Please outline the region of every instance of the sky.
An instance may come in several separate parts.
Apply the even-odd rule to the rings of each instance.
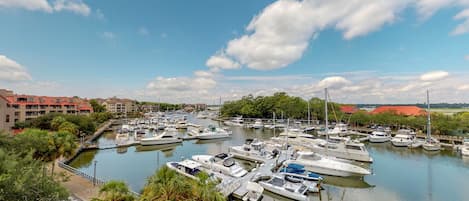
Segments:
[[[218,103],[220,96],[223,101],[240,99],[244,95],[269,95],[281,91],[307,99],[314,97],[323,97],[324,88],[329,88],[331,100],[343,103],[425,103],[425,90],[430,90],[431,102],[469,103],[469,0],[255,0],[239,0],[235,1],[209,0],[190,1],[184,0],[99,0],[0,0],[0,88],[10,89],[20,94],[101,98],[116,96],[144,101],[161,101],[179,103]]]

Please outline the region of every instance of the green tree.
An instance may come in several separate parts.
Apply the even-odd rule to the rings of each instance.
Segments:
[[[93,200],[98,201],[131,201],[135,200],[135,198],[130,191],[127,185],[122,181],[110,181],[101,187],[99,193],[100,197],[98,198],[93,199]]]
[[[97,113],[106,112],[106,108],[103,105],[99,104],[97,100],[93,99],[91,100],[89,101],[91,102],[89,102],[93,109],[93,112]]]
[[[55,164],[55,160],[61,157],[68,157],[72,155],[76,150],[77,147],[75,135],[72,134],[68,132],[60,131],[59,132],[55,132],[50,134],[49,136],[48,143],[48,150],[47,155],[49,159],[49,160],[53,161],[51,171],[51,175],[55,174],[54,173]]]
[[[77,135],[78,133],[78,126],[77,126],[74,124],[70,122],[64,121],[66,122],[61,123],[57,130],[60,131],[68,132],[72,134]]]
[[[51,129],[55,130],[59,130],[59,128],[62,124],[66,122],[66,119],[62,116],[56,116],[50,123],[50,125]]]

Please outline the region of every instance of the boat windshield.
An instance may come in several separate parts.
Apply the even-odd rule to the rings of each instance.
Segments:
[[[277,177],[274,177],[273,179],[268,182],[268,183],[273,185],[276,186],[280,187],[284,186],[285,182],[286,181],[282,179]]]
[[[362,147],[361,146],[351,145],[346,145],[346,149],[357,150],[362,150]]]

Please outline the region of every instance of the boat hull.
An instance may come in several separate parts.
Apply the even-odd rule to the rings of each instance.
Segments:
[[[178,143],[182,142],[182,139],[160,139],[158,140],[142,140],[141,139],[140,144],[146,146],[152,145],[156,145],[171,144]]]
[[[400,147],[407,147],[412,144],[412,141],[408,141],[402,140],[404,141],[396,140],[391,140],[391,144],[392,142],[393,146]]]
[[[314,152],[321,154],[327,154],[327,155],[339,158],[345,159],[372,163],[373,161],[373,160],[369,155],[359,154],[360,153],[343,152],[332,150],[331,149],[327,150],[317,147],[313,146],[315,147],[311,147],[311,150]]]
[[[439,151],[441,150],[441,146],[438,144],[432,144],[424,143],[422,146],[424,150],[429,151]]]
[[[259,182],[259,183],[264,189],[276,194],[289,198],[294,200],[305,201],[307,200],[307,196],[305,195],[292,192],[283,189],[279,187],[277,187],[265,182]]]
[[[227,138],[231,136],[227,134],[226,135],[224,134],[222,135],[201,135],[197,136],[198,139],[203,140],[209,140],[214,139]]]
[[[325,175],[337,176],[341,177],[362,176],[368,175],[371,173],[367,171],[357,172],[359,171],[348,171],[339,169],[323,167],[324,166],[315,165],[312,163],[300,161],[294,160],[296,161],[287,161],[285,162],[286,164],[293,163],[299,164],[304,166],[307,171],[309,171],[320,174]]]
[[[391,140],[389,139],[391,138],[386,137],[388,138],[376,138],[370,137],[369,140],[370,142],[375,143],[383,143]]]

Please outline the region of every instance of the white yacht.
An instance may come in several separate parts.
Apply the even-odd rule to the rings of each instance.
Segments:
[[[424,142],[422,146],[424,150],[431,151],[437,151],[441,150],[441,146],[440,142],[436,139],[431,137],[431,115],[429,97],[429,92],[427,89],[427,137],[425,142]]]
[[[337,123],[332,130],[328,129],[327,129],[323,131],[318,131],[318,134],[321,135],[339,135],[348,134],[348,131],[347,124],[341,123]]]
[[[187,127],[188,133],[189,135],[196,136],[201,135],[199,134],[203,133],[204,129],[201,125],[193,124],[188,124],[188,129]]]
[[[351,140],[341,141],[334,143],[330,141],[320,140],[316,140],[317,143],[311,143],[309,147],[312,151],[317,153],[335,157],[345,159],[371,163],[373,160],[368,151],[366,147],[363,143],[355,142]]]
[[[241,199],[244,201],[257,201],[261,200],[263,195],[262,194],[264,190],[264,188],[259,184],[254,182],[248,181],[247,180],[246,189],[249,192]]]
[[[304,166],[306,170],[317,173],[327,175],[344,177],[355,176],[363,176],[371,174],[371,171],[362,167],[353,164],[333,157],[325,156],[312,152],[296,152],[297,156],[296,159],[286,161],[285,164],[296,163],[294,164],[299,164]]]
[[[142,138],[140,141],[141,145],[159,145],[166,144],[179,143],[183,140],[177,137],[177,133],[164,131],[164,132],[160,134],[156,134],[155,136],[147,138]]]
[[[375,130],[377,131],[373,131],[369,136],[369,141],[373,143],[381,143],[386,142],[391,140],[391,135],[383,130]]]
[[[167,162],[166,165],[169,168],[183,175],[193,179],[197,180],[199,179],[195,176],[199,173],[202,172],[201,167],[202,166],[201,164],[191,160],[186,159],[186,160],[179,162]]]
[[[306,185],[306,181],[298,182],[288,181],[285,177],[284,175],[276,174],[275,173],[271,179],[267,181],[262,181],[258,183],[264,188],[264,189],[279,195],[295,200],[305,201],[308,200],[306,193],[310,190],[308,186]],[[319,191],[319,187],[316,187],[318,190]],[[309,186],[309,181],[308,184]]]
[[[463,157],[469,157],[469,138],[465,138],[463,142],[463,144],[461,148],[461,153]]]
[[[192,160],[193,160],[200,163],[206,168],[210,169],[211,171],[220,172],[226,175],[227,175],[238,178],[243,176],[247,174],[247,171],[238,164],[233,158],[233,157],[228,154],[224,153],[221,153],[214,156],[208,155],[196,155],[192,156]]]
[[[214,125],[209,125],[208,127],[203,130],[203,132],[198,134],[197,137],[198,139],[203,140],[215,139],[231,137],[231,132],[228,131],[224,129],[213,126]]]
[[[234,157],[247,160],[254,161],[258,161],[262,162],[273,157],[274,157],[272,152],[268,151],[266,148],[266,144],[263,142],[256,139],[247,139],[244,145],[240,146],[233,146],[229,148],[229,153],[233,155]],[[277,153],[278,155],[278,150]]]
[[[256,119],[254,125],[253,123],[252,128],[257,129],[262,129],[264,126],[264,124],[263,124],[261,119]]]
[[[187,129],[187,121],[185,120],[180,120],[178,121],[177,121],[175,125],[176,129]]]
[[[416,136],[414,131],[406,129],[401,129],[399,130],[398,130],[396,135],[391,139],[391,142],[394,146],[399,147],[407,147],[411,145],[414,141]]]
[[[231,120],[227,121],[226,121],[223,123],[229,126],[243,126],[244,124],[244,119],[243,121],[242,117],[236,117]]]
[[[307,138],[313,138],[313,135],[309,134],[303,132],[303,130],[296,128],[291,128],[287,129],[286,129],[278,135],[281,137],[285,137],[285,136],[289,138],[300,138],[298,137]]]

